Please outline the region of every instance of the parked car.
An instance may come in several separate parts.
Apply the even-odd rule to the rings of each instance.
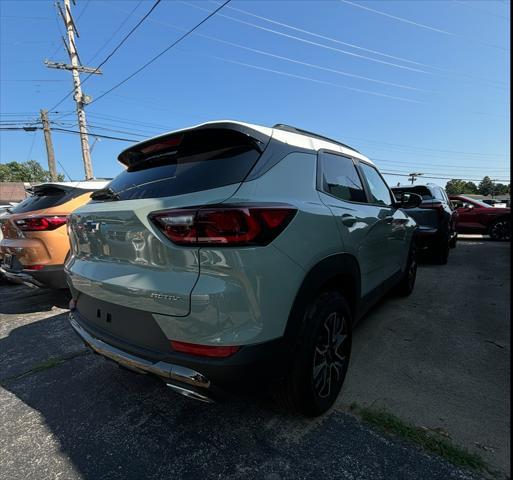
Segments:
[[[511,215],[510,208],[495,208],[488,204],[464,195],[451,195],[449,198],[458,212],[457,229],[459,233],[468,233],[487,234],[494,240],[511,240]]]
[[[396,199],[400,200],[405,193],[416,193],[422,197],[422,204],[417,208],[407,210],[409,215],[414,218],[418,225],[417,236],[417,243],[420,250],[423,250],[434,258],[439,264],[447,264],[450,248],[455,248],[457,240],[456,221],[457,214],[453,209],[450,201],[444,189],[441,187],[432,183],[422,185],[401,185],[392,188]]]
[[[96,352],[133,371],[157,375],[175,392],[206,402],[247,385],[273,384],[286,406],[306,415],[319,415],[333,404],[344,381],[351,351],[352,324],[392,287],[406,295],[412,291],[416,274],[415,248],[412,241],[416,223],[399,208],[419,205],[421,198],[412,194],[398,204],[374,164],[356,150],[331,139],[281,124],[270,128],[238,122],[211,122],[146,140],[122,152],[117,159],[127,168],[103,190],[94,193],[91,202],[75,211],[69,221],[72,254],[66,265],[71,290],[70,321],[77,334]]]
[[[496,208],[504,208],[508,206],[506,202],[507,201],[501,201],[497,199],[482,199],[481,201],[487,204]]]
[[[0,242],[0,271],[9,280],[42,287],[67,288],[63,266],[70,249],[66,226],[68,215],[76,208],[89,201],[91,192],[105,187],[107,181],[89,181],[85,182],[47,182],[34,186],[29,190],[30,196],[12,208],[0,218],[0,226],[3,236]]]

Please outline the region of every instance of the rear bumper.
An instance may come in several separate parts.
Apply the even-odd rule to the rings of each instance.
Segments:
[[[67,285],[63,268],[63,265],[58,265],[54,266],[47,266],[40,270],[32,270],[28,269],[18,270],[13,270],[1,267],[0,268],[0,273],[10,281],[27,285],[45,288],[47,287],[59,289],[63,288],[67,288]]]
[[[121,366],[138,373],[155,375],[163,380],[167,383],[181,389],[180,393],[188,392],[188,396],[192,397],[198,400],[210,402],[209,389],[211,385],[209,380],[202,374],[186,367],[161,361],[154,362],[141,357],[136,356],[117,348],[89,334],[75,319],[75,314],[72,310],[69,315],[70,324],[85,344],[95,352],[117,363]]]
[[[288,365],[285,359],[282,339],[256,345],[244,346],[235,354],[227,358],[216,358],[198,357],[169,350],[169,352],[153,351],[130,344],[102,330],[87,320],[76,310],[71,310],[69,316],[70,324],[85,344],[95,352],[134,372],[153,375],[164,381],[167,385],[182,394],[203,401],[209,401],[224,397],[237,391],[252,389],[279,377]]]
[[[418,247],[422,249],[435,248],[439,246],[443,241],[446,241],[448,233],[446,229],[421,227],[416,229],[416,242]],[[449,232],[449,240],[451,240],[457,236],[457,231]]]

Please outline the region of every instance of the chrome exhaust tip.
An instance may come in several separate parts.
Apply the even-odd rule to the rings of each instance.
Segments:
[[[166,383],[166,386],[171,388],[174,391],[186,397],[191,398],[195,400],[207,403],[214,403],[214,400],[207,396],[190,389],[185,388],[171,383]]]

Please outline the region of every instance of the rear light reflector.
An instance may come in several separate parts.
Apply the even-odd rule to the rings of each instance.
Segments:
[[[14,220],[18,228],[23,231],[44,231],[53,230],[58,228],[63,225],[67,223],[67,216],[37,216],[33,217],[29,217],[24,219]]]
[[[27,270],[42,270],[44,267],[44,265],[30,265],[28,266],[24,266],[24,269]]]
[[[183,342],[175,341],[171,341],[171,345],[174,350],[178,352],[191,354],[192,355],[207,357],[224,358],[228,357],[240,350],[240,346],[220,346],[202,345],[194,344]]]
[[[216,245],[220,246],[247,245],[267,245],[279,235],[291,221],[297,210],[289,205],[279,204],[267,205],[236,205],[177,209],[151,214],[150,219],[170,240],[179,245]]]

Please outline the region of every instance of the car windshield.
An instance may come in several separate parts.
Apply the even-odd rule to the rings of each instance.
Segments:
[[[484,202],[479,200],[466,197],[460,197],[462,200],[479,205],[480,207],[489,208],[493,208],[492,206]]]

